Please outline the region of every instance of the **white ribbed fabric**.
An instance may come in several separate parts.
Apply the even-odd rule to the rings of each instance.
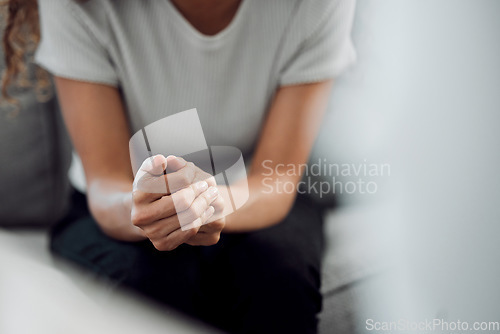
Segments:
[[[36,56],[36,61],[57,76],[117,86],[122,90],[131,127],[131,135],[144,126],[169,115],[196,107],[209,145],[229,145],[237,147],[245,153],[252,151],[271,98],[279,86],[320,81],[335,77],[356,59],[350,35],[355,3],[351,0],[243,0],[231,24],[215,36],[203,35],[190,25],[168,0],[92,0],[82,3],[71,0],[39,0],[42,38]]]

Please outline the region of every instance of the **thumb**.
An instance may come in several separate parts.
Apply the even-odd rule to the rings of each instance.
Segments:
[[[159,154],[146,159],[145,159],[143,163],[139,169],[143,171],[154,176],[159,176],[164,174],[167,167],[167,160],[163,155]]]

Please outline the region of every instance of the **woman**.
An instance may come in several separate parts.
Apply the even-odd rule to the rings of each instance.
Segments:
[[[51,245],[55,251],[126,285],[229,331],[237,333],[316,333],[317,313],[321,310],[320,265],[322,242],[322,209],[306,196],[276,188],[269,192],[267,184],[298,183],[301,176],[286,172],[283,167],[306,163],[326,106],[333,79],[355,59],[349,36],[354,4],[352,0],[291,1],[224,0],[100,1],[43,0],[39,2],[42,39],[36,55],[37,62],[53,74],[64,117],[75,147],[82,160],[87,184],[87,199],[92,215],[68,222],[55,231]],[[176,192],[152,193],[141,187],[131,171],[128,148],[129,137],[143,127],[164,117],[197,107],[208,144],[237,146],[252,161],[248,177],[250,198],[242,208],[222,219],[224,204],[215,186],[189,178],[178,190],[188,195],[193,221],[210,223],[183,230],[173,204]],[[180,175],[200,171],[180,158],[156,156],[154,166],[145,162],[143,169],[149,176],[163,178],[163,168]],[[13,13],[18,9],[12,0]],[[269,167],[276,171],[269,176]]]

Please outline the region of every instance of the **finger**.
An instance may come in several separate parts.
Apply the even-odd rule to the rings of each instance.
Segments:
[[[209,186],[217,186],[217,181],[216,183],[215,177],[209,174],[204,172],[204,173],[201,178],[207,182]]]
[[[177,157],[173,155],[169,155],[166,159],[167,163],[167,167],[166,172],[168,173],[177,171],[186,166],[187,162],[181,157]]]
[[[168,166],[167,171],[168,184],[172,193],[187,186],[187,184],[192,183],[199,181],[206,181],[209,186],[216,186],[217,184],[214,177],[210,174],[206,172],[191,162],[186,162],[183,158],[171,156],[167,157]]]
[[[165,174],[155,175],[154,173],[160,172],[162,167],[158,167],[159,165],[153,168],[151,160],[147,158],[143,164],[145,167],[139,170],[134,181],[134,189],[143,192],[138,196],[145,201],[152,202],[164,196],[173,193],[189,186],[196,181],[196,167],[191,163],[186,163],[183,159],[185,166],[176,171]],[[168,160],[172,164],[176,167],[178,167],[177,158]],[[162,162],[157,160],[156,164]],[[168,162],[164,162],[162,166]]]
[[[209,188],[207,181],[200,181],[186,188],[180,190],[170,195],[173,201],[174,206],[177,213],[181,212],[188,209],[193,203],[198,196],[199,196]]]
[[[147,204],[152,203],[158,200],[167,195],[167,193],[153,192],[146,192],[141,190],[135,189],[134,189],[132,193],[134,203],[137,204]],[[146,186],[142,185],[141,188],[145,190],[151,190],[150,186]]]
[[[184,159],[172,156],[169,156],[166,160],[168,174],[154,175],[148,172],[153,168],[149,166],[139,171],[134,182],[134,189],[140,191],[145,194],[138,194],[137,197],[142,202],[152,202],[159,199],[163,196],[175,193],[189,186],[198,181],[206,181],[209,186],[216,186],[215,178],[202,170],[196,166],[191,162],[186,162]],[[155,173],[162,169],[157,167]],[[146,160],[144,164],[148,162]]]
[[[201,216],[191,223],[181,226],[181,230],[186,230],[202,226],[204,224],[212,217],[215,211],[215,209],[211,206],[209,206],[202,214]]]
[[[147,158],[141,167],[141,169],[150,174],[154,176],[159,176],[165,174],[165,171],[168,163],[167,158],[160,154]]]
[[[169,188],[170,193],[173,193],[190,185],[197,181],[202,181],[196,179],[196,171],[197,167],[191,162],[186,162],[185,166],[176,171],[167,173],[166,175],[167,181]]]
[[[192,246],[208,246],[216,244],[220,239],[220,232],[214,233],[200,233],[198,230],[198,233],[194,235],[186,241],[184,242]]]
[[[166,237],[170,234],[179,229],[179,225],[178,220],[172,216],[170,217],[158,220],[152,223],[147,224],[140,226],[143,230],[147,237],[151,240],[158,240],[162,239]]]
[[[179,229],[174,231],[164,238],[156,239],[151,240],[155,248],[161,251],[172,251],[180,245],[184,243],[197,234],[199,227],[195,227],[188,230],[183,231]]]
[[[197,197],[187,209],[179,213],[175,214],[172,201],[172,196],[166,196],[160,200],[152,204],[148,209],[148,216],[140,218],[134,217],[135,226],[141,226],[148,236],[148,238],[158,239],[167,236],[174,231],[180,228],[183,230],[191,229],[206,223],[215,212],[215,208],[209,208],[210,204],[217,196],[217,192],[210,188]],[[152,224],[147,222],[152,220]],[[169,214],[169,216],[164,215]]]
[[[208,220],[203,224],[209,224],[216,220],[220,219],[224,217],[225,217],[224,210],[226,206],[225,203],[226,203],[224,197],[219,194],[219,195],[211,204],[211,206],[213,206],[215,210],[214,215]]]
[[[140,191],[149,194],[157,194],[153,196],[144,196],[155,198],[168,194],[168,185],[164,173],[167,163],[166,158],[162,155],[158,155],[145,159],[142,164],[134,179],[133,187],[134,191]]]
[[[201,216],[203,213],[218,196],[218,191],[216,187],[209,187],[208,189],[195,199],[189,208],[177,214],[181,228],[186,225],[192,222]]]
[[[220,233],[221,233],[225,225],[225,218],[216,220],[209,224],[201,226],[198,231],[199,232],[184,243],[194,246],[207,246],[212,245],[218,242],[220,237]]]
[[[225,220],[224,218],[220,219],[215,219],[215,220],[208,218],[212,221],[208,224],[202,224],[198,233],[212,233],[221,232],[225,225]],[[211,218],[215,217],[212,214]]]
[[[159,223],[164,225],[166,221],[160,222],[159,221],[167,218],[173,216],[176,216],[178,212],[188,209],[197,197],[202,193],[208,189],[208,184],[204,181],[196,183],[169,196],[164,196],[157,200],[142,205],[142,210],[136,212],[138,217],[134,215],[133,220],[137,226],[143,227],[149,225]],[[169,233],[173,230],[180,227],[179,220],[175,217],[167,221],[173,223],[173,229],[165,231],[165,235]],[[135,192],[135,196],[139,195],[146,196],[151,194]],[[133,199],[137,202],[137,199]]]

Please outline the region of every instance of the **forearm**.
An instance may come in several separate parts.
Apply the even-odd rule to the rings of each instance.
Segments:
[[[93,215],[103,232],[112,238],[124,241],[138,241],[146,239],[145,235],[141,229],[133,225],[131,221],[132,193],[132,183],[128,181],[104,180],[95,180],[89,183],[87,195],[90,209]]]
[[[230,232],[251,231],[271,226],[283,220],[290,210],[296,197],[297,185],[301,177],[291,166],[303,166],[307,161],[329,99],[332,84],[331,80],[318,83],[281,87],[276,94],[263,128],[252,160],[251,171],[249,178],[250,197],[247,203],[227,218],[225,231]]]
[[[226,225],[223,231],[230,233],[244,232],[257,230],[272,226],[279,223],[286,217],[292,206],[296,196],[296,192],[287,192],[282,189],[278,189],[275,185],[279,183],[296,183],[295,178],[266,179],[261,177],[253,176],[248,177],[249,200],[238,210],[226,217]],[[243,191],[243,185],[236,184],[230,188],[233,196],[238,196],[238,193]]]

